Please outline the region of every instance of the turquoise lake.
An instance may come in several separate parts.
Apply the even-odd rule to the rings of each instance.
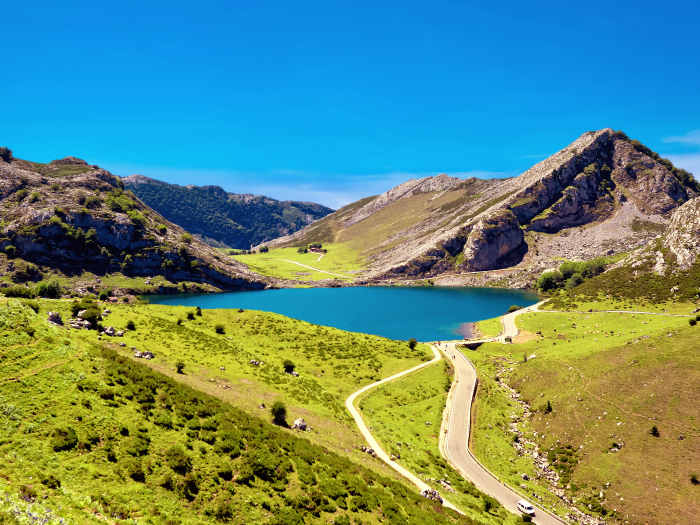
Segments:
[[[151,303],[168,305],[199,306],[203,309],[223,308],[250,309],[274,312],[316,324],[403,340],[413,337],[421,341],[427,341],[460,338],[466,323],[503,315],[511,305],[529,306],[537,301],[536,295],[522,291],[486,288],[428,287],[347,287],[343,288],[306,288],[235,292],[216,294],[155,296],[148,297]]]

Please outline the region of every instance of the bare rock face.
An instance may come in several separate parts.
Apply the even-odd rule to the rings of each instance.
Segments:
[[[678,208],[673,214],[663,243],[667,249],[675,255],[679,269],[688,270],[694,263],[700,253],[700,197],[696,197]]]
[[[515,258],[521,257],[527,248],[524,239],[524,235],[515,214],[509,210],[499,210],[482,219],[477,223],[469,234],[463,250],[466,270],[471,271],[478,271],[498,268],[512,263]]]

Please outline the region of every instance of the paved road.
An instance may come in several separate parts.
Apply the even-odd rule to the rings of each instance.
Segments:
[[[375,452],[378,458],[382,460],[401,475],[413,483],[421,491],[431,488],[429,485],[401,465],[391,459],[390,457],[379,444],[366,425],[359,410],[355,405],[355,401],[357,397],[372,389],[385,383],[389,382],[416,371],[435,363],[441,359],[442,355],[435,347],[431,347],[434,353],[433,359],[379,381],[368,385],[360,389],[352,394],[347,398],[345,403],[346,407],[353,417],[361,433],[369,445]],[[456,511],[463,515],[463,512],[454,505],[445,499],[443,505]]]
[[[477,488],[493,497],[509,510],[519,514],[515,502],[524,498],[496,479],[473,455],[468,447],[470,431],[471,407],[477,384],[477,373],[471,362],[459,351],[455,347],[455,343],[443,343],[441,347],[453,365],[455,373],[446,408],[446,413],[441,430],[440,450],[451,465],[465,478],[473,482]],[[537,507],[534,523],[545,525],[559,525],[567,523]]]

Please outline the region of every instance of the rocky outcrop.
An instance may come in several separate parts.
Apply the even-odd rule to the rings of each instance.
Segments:
[[[700,253],[700,196],[689,201],[677,209],[673,214],[663,241],[663,245],[675,256],[678,268],[682,270],[688,270],[697,260]]]
[[[480,220],[469,233],[463,250],[464,258],[464,268],[468,271],[475,271],[488,270],[511,265],[522,257],[527,248],[522,230],[515,214],[509,210],[500,210]]]
[[[47,164],[31,163],[17,159],[9,163],[0,161],[0,214],[3,219],[0,231],[0,251],[35,264],[60,271],[69,276],[82,274],[85,270],[100,275],[118,272],[131,276],[163,276],[172,282],[189,281],[208,284],[220,289],[263,288],[268,282],[241,264],[220,254],[156,213],[123,188],[121,180],[110,173],[72,156]]]

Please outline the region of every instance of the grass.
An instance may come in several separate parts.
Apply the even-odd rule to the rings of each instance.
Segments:
[[[472,483],[465,480],[441,457],[438,446],[441,423],[449,386],[449,372],[444,361],[374,389],[360,399],[359,406],[369,428],[387,452],[397,457],[397,462],[416,474],[471,517],[483,523],[516,523],[518,519],[498,504],[488,513],[484,513],[484,495],[478,492]],[[450,492],[436,480],[447,480],[456,492]]]
[[[38,315],[14,299],[0,304],[0,456],[3,465],[0,483],[0,518],[16,512],[26,522],[29,512],[49,513],[52,523],[63,517],[68,523],[137,522],[142,523],[348,523],[347,518],[364,523],[471,523],[421,497],[403,485],[356,464],[289,431],[269,424],[268,411],[257,417],[144,366],[142,362],[121,356],[92,333],[46,324],[46,309],[61,309],[62,301],[42,301]],[[200,352],[211,351],[211,347],[202,346]]]
[[[478,321],[476,325],[480,337],[487,338],[497,337],[503,330],[503,326],[500,317],[490,319]]]
[[[532,459],[516,454],[508,421],[522,416],[521,408],[495,379],[496,374],[517,389],[535,413],[518,427],[539,446],[540,453],[550,453],[550,460],[567,451],[575,451],[574,459],[563,464],[562,473],[570,478],[567,491],[580,506],[608,514],[613,511],[618,520],[634,522],[663,523],[672,514],[677,523],[693,523],[699,509],[690,480],[692,465],[698,462],[698,412],[694,389],[700,380],[700,364],[696,350],[699,332],[681,317],[604,313],[530,313],[518,318],[520,328],[531,333],[541,332],[542,336],[526,343],[509,345],[487,344],[468,354],[477,367],[480,383],[476,404],[473,450],[485,465],[514,486],[525,485],[527,490],[553,502],[535,478]],[[661,438],[650,436],[650,429],[655,424],[661,431]],[[620,452],[610,452],[613,443],[624,444]],[[531,481],[523,482],[520,473],[527,473]],[[547,401],[551,403],[552,413],[545,412]],[[641,310],[641,305],[629,305]]]
[[[263,275],[273,276],[284,279],[290,279],[302,281],[314,281],[332,279],[339,279],[347,281],[354,280],[365,267],[364,259],[347,244],[336,243],[323,245],[329,251],[321,257],[317,252],[299,253],[296,247],[276,248],[264,253],[237,255],[232,257],[245,264],[252,270]],[[303,267],[288,261],[294,261],[323,271],[317,271]]]

